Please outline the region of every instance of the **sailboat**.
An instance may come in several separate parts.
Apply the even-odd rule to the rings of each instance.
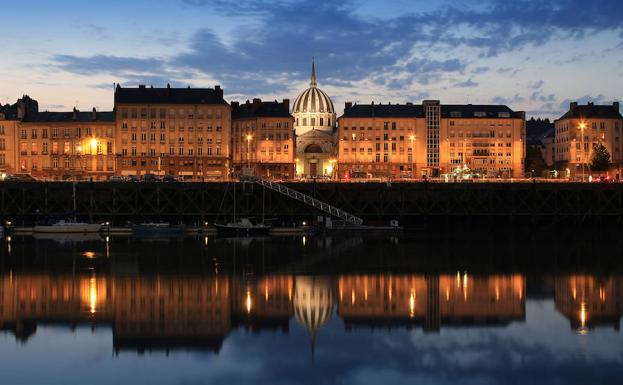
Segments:
[[[218,233],[226,234],[245,235],[261,235],[268,234],[271,226],[264,224],[264,197],[263,195],[262,210],[262,223],[253,223],[250,218],[244,217],[236,221],[236,182],[234,182],[234,198],[233,217],[233,221],[223,224],[216,224],[214,225]]]
[[[75,180],[72,184],[73,207],[74,217],[70,220],[60,220],[48,225],[37,225],[33,227],[33,233],[60,233],[64,234],[71,233],[73,234],[78,233],[98,233],[101,229],[101,224],[94,224],[82,222],[78,222],[75,215],[76,209],[76,183]]]

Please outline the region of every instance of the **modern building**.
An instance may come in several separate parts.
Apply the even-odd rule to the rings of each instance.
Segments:
[[[619,110],[619,103],[615,102],[610,105],[596,105],[590,101],[587,105],[580,105],[576,102],[571,102],[569,110],[561,117],[555,121],[555,156],[556,166],[560,169],[568,169],[570,174],[574,176],[582,174],[586,175],[590,174],[590,166],[593,148],[599,143],[604,144],[611,156],[611,170],[618,179],[621,175],[621,165],[623,161],[621,130],[623,126],[623,117]]]
[[[18,173],[27,173],[39,179],[49,180],[87,179],[98,180],[106,180],[115,173],[114,138],[115,125],[113,112],[99,112],[94,109],[88,112],[81,112],[74,108],[71,112],[32,112],[26,113],[19,126],[18,148],[19,154]]]
[[[191,180],[215,179],[220,180],[228,178],[230,170],[229,157],[230,150],[231,108],[223,98],[223,90],[218,85],[213,88],[173,88],[169,85],[165,88],[154,88],[141,85],[137,88],[123,88],[118,84],[115,91],[116,137],[116,147],[118,158],[117,170],[120,175],[140,175],[148,173],[159,175],[178,175]]]
[[[292,112],[295,120],[294,125],[296,136],[296,176],[309,178],[322,177],[330,177],[334,175],[334,168],[337,160],[336,131],[336,114],[332,100],[325,92],[318,88],[315,71],[315,65],[313,61],[310,86],[295,99]]]
[[[242,104],[232,101],[232,115],[231,154],[234,170],[236,176],[245,167],[252,168],[256,176],[282,178],[286,179],[294,177],[295,168],[294,129],[294,118],[290,115],[289,106],[289,100],[285,99],[281,102],[265,102],[257,98]]]
[[[338,119],[339,152],[338,157],[340,177],[401,177],[406,178],[433,177],[466,166],[474,173],[489,177],[519,177],[524,175],[525,139],[525,113],[513,111],[505,105],[442,105],[439,101],[431,100],[418,105],[412,104],[345,104],[344,114]]]

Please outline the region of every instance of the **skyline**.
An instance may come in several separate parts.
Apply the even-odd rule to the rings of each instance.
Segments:
[[[113,81],[127,87],[139,85],[210,87],[220,83],[228,100],[293,98],[308,85],[312,55],[315,59],[319,86],[333,98],[339,115],[345,102],[419,103],[424,99],[440,99],[445,103],[506,104],[514,110],[526,110],[527,116],[558,118],[571,101],[605,103],[621,99],[620,81],[623,77],[623,19],[623,2],[603,0],[588,4],[574,0],[564,0],[543,4],[533,1],[450,2],[446,1],[420,2],[396,1],[387,6],[368,1],[358,3],[321,1],[310,4],[303,1],[243,1],[233,4],[218,0],[160,0],[155,7],[145,0],[129,2],[112,1],[93,5],[71,0],[53,4],[6,4],[4,13],[19,15],[22,7],[34,7],[30,13],[5,20],[5,60],[0,62],[0,71],[5,87],[0,88],[0,104],[12,103],[25,93],[40,101],[42,110],[112,109]]]

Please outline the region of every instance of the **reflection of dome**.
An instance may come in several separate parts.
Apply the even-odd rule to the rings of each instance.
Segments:
[[[329,279],[320,277],[295,277],[295,289],[293,303],[295,316],[298,322],[308,330],[313,345],[316,331],[326,324],[329,320],[333,311],[333,298],[332,291]]]
[[[304,152],[307,153],[321,153],[323,152],[321,147],[317,144],[311,144],[305,148]]]
[[[334,107],[332,102],[328,95],[317,87],[315,72],[315,64],[312,62],[312,72],[311,76],[310,87],[301,93],[295,100],[293,106],[293,113],[308,112],[313,112],[311,113],[319,112],[334,113]]]

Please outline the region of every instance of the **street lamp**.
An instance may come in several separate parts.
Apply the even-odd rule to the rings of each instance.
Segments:
[[[584,129],[586,128],[586,124],[583,120],[579,123],[579,127],[581,131],[581,141],[580,139],[581,146],[581,150],[580,148],[581,154],[581,160],[580,158],[582,169],[582,182],[584,182],[585,172],[584,173],[585,164],[584,164],[586,160],[584,146]]]
[[[416,136],[412,134],[412,135],[409,136],[409,138],[411,142],[411,168],[412,178],[415,178],[415,173],[414,160],[415,154],[414,141],[416,140]]]
[[[246,135],[247,145],[247,168],[250,168],[250,143],[253,137],[249,134]]]

